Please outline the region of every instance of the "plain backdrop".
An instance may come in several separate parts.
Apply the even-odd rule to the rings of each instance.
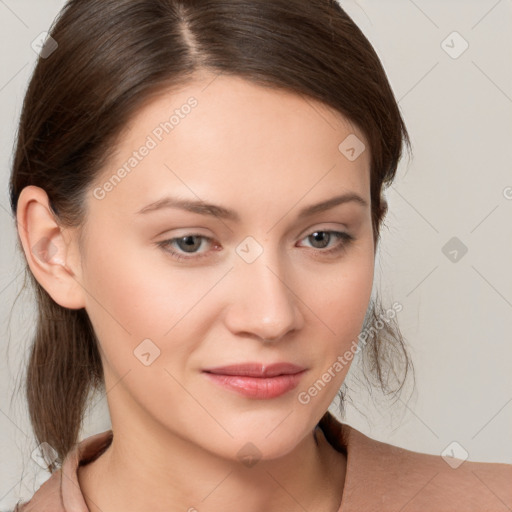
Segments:
[[[388,305],[397,300],[404,308],[397,316],[416,369],[416,385],[392,403],[367,392],[350,372],[346,382],[353,391],[344,421],[376,439],[413,450],[440,455],[450,446],[465,450],[469,460],[512,463],[512,230],[512,2],[508,0],[348,0],[340,2],[376,48],[392,85],[413,142],[413,158],[402,160],[395,183],[386,192],[390,207],[378,254],[375,285]],[[32,296],[24,294],[10,312],[22,284],[22,259],[16,251],[16,232],[8,201],[8,183],[14,140],[24,93],[37,56],[30,44],[47,29],[64,2],[60,0],[0,0],[0,227],[1,231],[0,312],[0,510],[13,506],[20,497],[28,499],[48,476],[30,455],[37,446],[29,425],[23,392],[14,393],[24,367],[35,320]],[[105,398],[100,396],[83,429],[82,438],[111,427]]]

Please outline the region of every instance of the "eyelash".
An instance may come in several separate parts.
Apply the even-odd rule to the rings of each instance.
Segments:
[[[190,233],[182,236],[173,238],[159,242],[156,244],[172,257],[177,260],[197,260],[203,257],[208,256],[208,252],[200,253],[189,253],[191,254],[196,254],[192,256],[185,256],[180,252],[167,248],[175,241],[188,237],[198,237],[206,240],[211,243],[214,239],[200,234]],[[352,243],[356,238],[347,233],[333,230],[316,230],[307,235],[303,239],[311,236],[316,233],[328,233],[334,235],[339,240],[343,242],[330,249],[317,249],[316,251],[324,255],[331,255],[345,250],[351,242]],[[314,250],[316,248],[310,248]]]

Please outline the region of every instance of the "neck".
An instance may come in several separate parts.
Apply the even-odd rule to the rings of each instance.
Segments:
[[[132,439],[115,434],[110,447],[95,461],[79,468],[78,476],[83,495],[90,512],[101,512],[107,510],[122,510],[126,512],[145,510],[187,511],[194,512],[213,511],[234,512],[242,509],[247,512],[283,511],[337,512],[341,501],[346,467],[346,458],[329,444],[320,429],[308,434],[288,455],[272,460],[261,460],[251,466],[232,460],[224,459],[205,451],[181,438],[172,438],[172,450],[162,451],[161,445],[142,441],[140,436]]]

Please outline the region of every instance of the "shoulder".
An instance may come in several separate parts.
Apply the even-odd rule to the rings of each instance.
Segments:
[[[330,444],[336,449],[346,454],[347,464],[340,511],[345,512],[454,512],[512,512],[512,464],[476,462],[418,452],[373,439],[350,425],[342,423],[328,411],[321,420],[319,425]]]
[[[56,512],[60,512],[61,508],[55,508],[56,505],[60,505],[61,471],[59,468],[41,485],[32,498],[28,501],[19,501],[12,512],[30,512],[38,510],[53,510]]]
[[[495,512],[512,510],[512,464],[465,461],[455,458],[417,452],[372,439],[361,432],[347,425],[342,426],[348,442],[348,457],[347,482],[349,478],[348,470],[352,470],[357,481],[351,481],[351,492],[355,492],[359,495],[371,494],[375,510],[402,510],[406,512],[434,511],[439,512],[456,510],[460,512],[480,511]]]
[[[110,445],[113,438],[112,429],[107,431],[88,437],[73,447],[69,452],[63,462],[62,467],[57,470],[42,484],[29,501],[19,502],[12,512],[37,512],[45,510],[56,512],[72,511],[77,512],[87,512],[88,510],[83,497],[78,479],[77,472],[78,467],[90,463],[103,453]]]

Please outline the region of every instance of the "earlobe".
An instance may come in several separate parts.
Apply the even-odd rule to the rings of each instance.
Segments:
[[[84,289],[80,284],[81,277],[73,269],[73,255],[78,256],[73,251],[72,241],[66,239],[67,231],[59,225],[50,208],[47,194],[41,187],[27,186],[21,192],[18,200],[17,211],[17,227],[27,262],[33,275],[54,301],[63,307],[71,309],[79,309],[85,307]]]

